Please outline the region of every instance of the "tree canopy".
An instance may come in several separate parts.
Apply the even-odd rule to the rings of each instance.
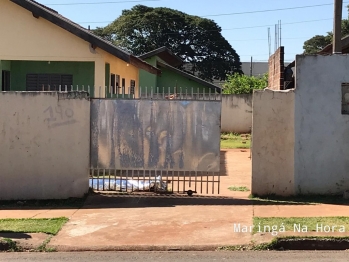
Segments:
[[[323,49],[328,45],[332,43],[333,37],[333,33],[331,32],[327,32],[326,35],[317,35],[304,42],[303,48],[304,50],[304,54],[313,54],[317,53]],[[341,25],[342,33],[342,37],[349,35],[349,20],[347,19],[343,19]],[[349,5],[347,6],[348,12],[348,19],[349,17]]]
[[[210,81],[216,79],[225,81],[227,74],[232,74],[236,72],[241,73],[241,65],[240,58],[236,52],[225,38],[221,35],[221,28],[212,20],[190,15],[179,11],[168,8],[154,8],[141,5],[136,5],[131,10],[122,10],[122,15],[110,24],[103,28],[97,28],[94,33],[110,41],[114,44],[137,56],[151,51],[160,47],[165,46],[170,49],[173,53],[182,58],[184,62],[192,64],[192,73],[203,79]]]
[[[263,89],[267,87],[268,85],[268,74],[265,74],[257,77],[253,76],[242,75],[237,73],[233,73],[235,74],[229,75],[223,86],[223,93],[226,94],[248,94],[253,93],[254,88],[255,89]]]

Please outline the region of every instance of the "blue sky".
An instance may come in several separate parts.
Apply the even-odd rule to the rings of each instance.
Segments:
[[[304,41],[317,34],[324,34],[333,28],[333,0],[295,0],[291,1],[271,0],[161,0],[154,1],[133,0],[36,0],[54,9],[61,14],[85,27],[105,26],[120,16],[122,10],[129,9],[138,4],[154,7],[166,7],[174,9],[190,14],[209,18],[213,20],[223,29],[222,34],[229,42],[239,55],[242,62],[250,60],[252,55],[254,61],[267,61],[269,56],[268,35],[268,27],[271,32],[271,51],[274,52],[275,32],[275,26],[280,19],[282,24],[281,43],[285,48],[285,61],[294,60],[295,55],[302,53]],[[343,1],[343,18],[347,18],[347,6],[349,1]],[[94,3],[92,4],[75,4],[76,3]],[[274,11],[265,10],[286,9]],[[292,9],[298,7],[303,8]]]

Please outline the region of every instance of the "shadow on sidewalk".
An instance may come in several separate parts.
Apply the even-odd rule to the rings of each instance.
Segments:
[[[92,194],[87,199],[82,209],[109,208],[134,208],[157,207],[193,206],[204,206],[208,205],[213,206],[239,206],[262,205],[314,205],[316,203],[287,201],[280,201],[276,202],[267,200],[244,199],[228,197],[210,196],[197,196],[175,195],[154,195],[136,194],[128,195],[106,194]]]
[[[0,238],[15,239],[28,239],[32,238],[32,236],[28,234],[24,233],[15,232],[11,231],[1,231],[0,234]]]
[[[135,208],[158,207],[193,206],[242,206],[275,205],[279,206],[290,205],[312,205],[325,204],[349,206],[349,200],[344,199],[340,196],[310,196],[284,197],[277,197],[269,196],[265,198],[239,198],[219,196],[202,196],[198,195],[188,196],[184,194],[162,195],[151,193],[135,193],[131,194],[107,193],[99,193],[91,192],[83,198],[78,199],[29,201],[0,201],[0,210],[46,210],[50,209],[54,210],[73,209],[87,209],[110,208]]]

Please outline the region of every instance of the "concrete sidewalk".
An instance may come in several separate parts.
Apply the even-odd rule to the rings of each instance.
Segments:
[[[51,240],[50,246],[62,250],[131,250],[153,249],[160,250],[167,249],[188,248],[213,247],[211,246],[246,244],[251,241],[251,236],[243,233],[233,234],[232,223],[252,224],[253,206],[239,206],[232,208],[228,206],[228,202],[222,205],[189,205],[185,202],[200,201],[204,199],[175,198],[125,197],[110,197],[106,200],[103,196],[90,198],[84,208],[75,213],[72,218],[58,235]],[[97,208],[97,202],[104,203],[104,208]],[[225,199],[217,199],[218,203]]]
[[[337,205],[262,205],[253,206],[251,200],[243,199],[204,197],[191,198],[187,197],[126,197],[104,196],[93,196],[88,199],[84,208],[77,211],[59,234],[51,240],[49,246],[62,251],[69,250],[81,251],[90,250],[169,250],[173,249],[210,250],[220,246],[235,245],[247,245],[253,240],[259,242],[268,242],[274,237],[270,234],[258,234],[254,236],[250,233],[234,232],[234,223],[248,226],[252,225],[253,216],[272,217],[300,217],[323,216],[345,216],[349,214],[349,207]],[[340,236],[336,234],[317,234],[325,236]],[[308,236],[315,235],[309,231]],[[286,233],[282,235],[297,235]],[[341,237],[349,234],[340,234]],[[298,235],[304,237],[304,233]]]

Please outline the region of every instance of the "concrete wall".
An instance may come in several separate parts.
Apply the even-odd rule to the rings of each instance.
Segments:
[[[221,125],[221,131],[224,132],[248,133],[251,131],[252,123],[252,94],[243,94],[239,95],[222,95],[222,102]]]
[[[48,92],[44,93],[26,92],[0,92],[0,140],[0,172],[1,176],[0,189],[0,200],[25,199],[62,199],[72,197],[82,197],[88,190],[88,185],[90,133],[90,102],[84,98],[68,99],[62,94]]]
[[[277,50],[269,59],[269,71],[268,88],[274,90],[283,90],[284,88],[284,47],[282,46],[277,49]]]
[[[349,189],[349,115],[341,115],[341,83],[349,83],[349,76],[348,72],[349,64],[349,55],[344,55],[318,56],[297,56],[296,61],[296,84],[295,107],[295,186],[298,193],[302,194],[315,193],[319,194],[340,193]]]
[[[290,195],[294,194],[294,103],[295,95],[294,90],[284,91],[274,91],[267,89],[255,91],[253,95],[253,113],[252,156],[252,194],[259,195],[277,194],[278,195]]]

